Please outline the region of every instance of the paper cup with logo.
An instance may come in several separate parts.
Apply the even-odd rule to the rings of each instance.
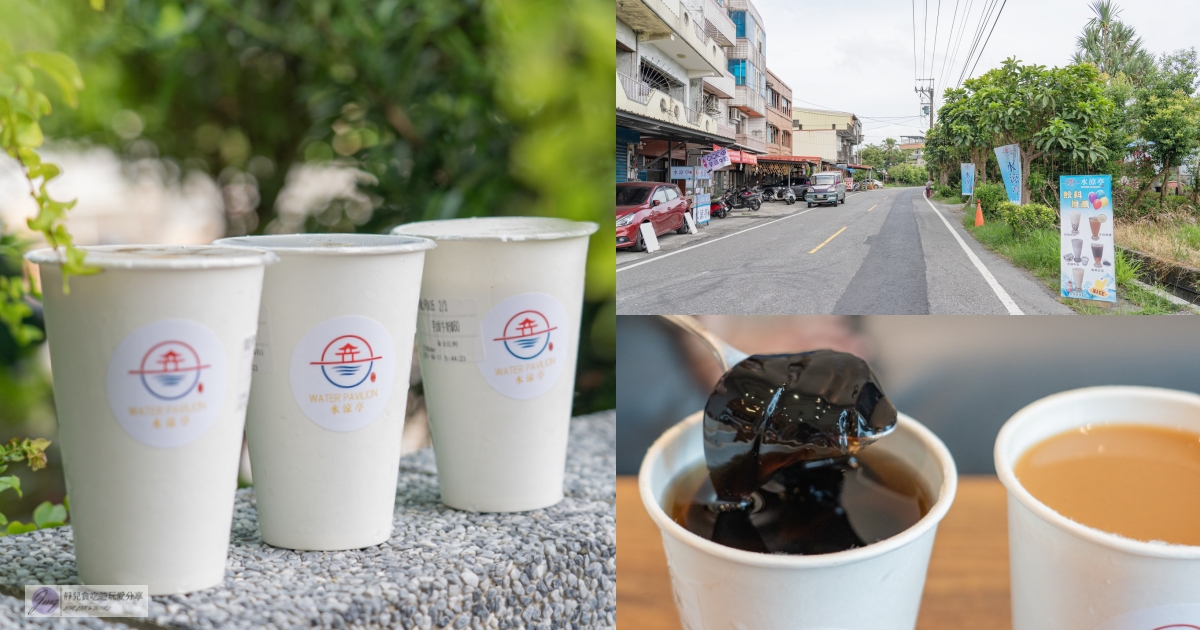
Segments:
[[[995,464],[999,478],[1008,490],[1008,521],[1014,630],[1192,630],[1200,627],[1200,547],[1137,541],[1088,527],[1058,514],[1029,493],[1013,472],[1014,465],[1029,448],[1049,438],[1088,425],[1131,424],[1183,429],[1200,434],[1200,395],[1156,388],[1107,386],[1066,391],[1032,403],[1007,420],[995,444]]]
[[[337,550],[367,547],[385,542],[391,535],[422,269],[426,251],[435,246],[431,240],[411,237],[359,234],[257,236],[223,239],[217,243],[262,248],[275,253],[281,260],[265,272],[252,391],[246,426],[260,530],[265,543],[280,547],[304,550]]]
[[[98,274],[70,278],[70,293],[64,296],[58,255],[48,248],[28,253],[26,258],[40,265],[46,325],[52,364],[58,431],[70,501],[77,570],[83,583],[109,585],[147,585],[151,594],[180,593],[215,586],[224,578],[264,267],[277,259],[270,252],[213,246],[86,246],[87,262],[102,269]]]
[[[668,430],[649,448],[639,472],[639,490],[644,506],[661,531],[677,607],[685,630],[911,630],[915,627],[927,568],[937,528],[954,499],[957,482],[956,466],[944,444],[921,424],[901,413],[895,432],[868,447],[890,453],[909,467],[935,500],[929,512],[912,527],[888,539],[856,549],[810,556],[764,554],[726,547],[692,533],[674,521],[662,507],[673,481],[704,462],[703,412],[698,412]]]
[[[439,247],[428,254],[422,285],[418,331],[418,350],[436,458],[442,501],[453,508],[485,512],[525,511],[550,506],[561,500],[578,343],[588,239],[598,225],[552,218],[494,217],[411,223],[397,227],[393,232],[435,239]]]

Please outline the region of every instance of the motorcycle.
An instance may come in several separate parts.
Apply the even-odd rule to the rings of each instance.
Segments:
[[[725,202],[725,195],[721,195],[713,198],[710,204],[710,215],[716,218],[723,219],[728,216],[728,207]]]
[[[743,188],[737,191],[731,190],[726,192],[722,199],[722,201],[727,209],[746,208],[756,212],[761,206],[762,202],[757,193],[747,188]]]
[[[795,203],[797,198],[791,187],[786,186],[766,187],[763,192],[764,197],[768,200],[775,201],[783,201],[788,205]]]

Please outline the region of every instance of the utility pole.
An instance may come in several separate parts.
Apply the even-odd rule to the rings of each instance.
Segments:
[[[918,85],[914,89],[920,96],[923,106],[928,107],[929,121],[929,129],[933,129],[935,112],[934,101],[934,78],[927,79],[918,79]],[[919,84],[928,82],[928,87]]]

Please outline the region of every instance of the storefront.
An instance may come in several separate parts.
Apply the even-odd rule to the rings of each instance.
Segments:
[[[815,156],[758,156],[758,164],[754,173],[755,178],[753,183],[765,186],[788,186],[806,183],[809,176],[822,169],[822,159]]]

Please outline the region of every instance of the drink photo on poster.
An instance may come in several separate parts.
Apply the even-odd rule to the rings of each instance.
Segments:
[[[1062,175],[1060,179],[1060,216],[1069,217],[1069,230],[1067,221],[1062,222],[1060,238],[1062,255],[1060,295],[1064,298],[1073,298],[1114,305],[1117,300],[1116,271],[1114,264],[1115,255],[1112,217],[1115,209],[1112,205],[1112,175]],[[1084,218],[1089,229],[1082,237],[1078,237],[1079,227]],[[1090,244],[1090,256],[1081,256],[1084,240]]]

